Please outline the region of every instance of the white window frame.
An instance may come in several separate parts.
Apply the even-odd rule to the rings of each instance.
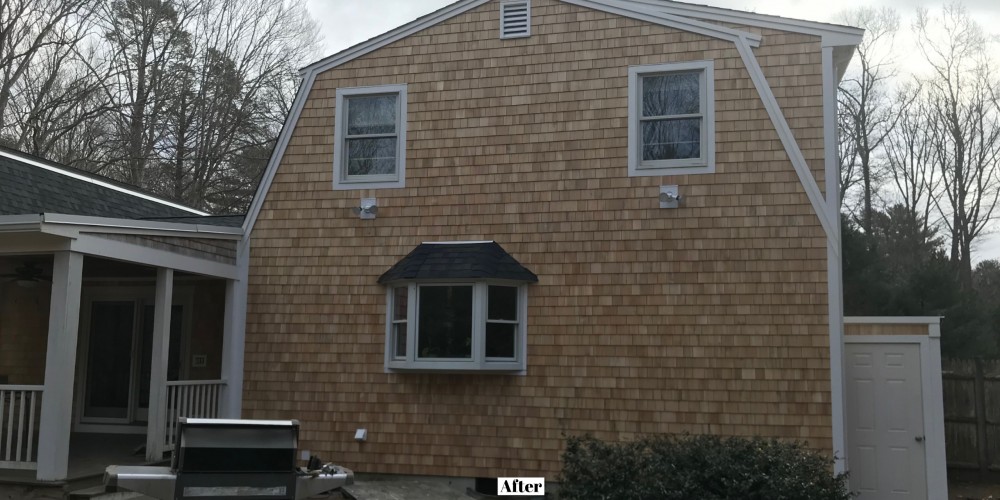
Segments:
[[[417,282],[393,283],[386,286],[385,371],[464,372],[511,373],[525,374],[526,369],[527,337],[527,284],[500,280],[482,280],[468,281],[458,280],[438,281],[422,280]],[[472,357],[468,359],[438,358],[419,358],[417,354],[419,317],[418,290],[422,286],[473,286]],[[488,294],[489,286],[517,287],[517,316],[518,326],[515,331],[515,358],[486,358],[485,334],[488,317]],[[396,357],[393,334],[394,288],[407,287],[407,321],[406,357]]]
[[[714,62],[710,60],[630,66],[628,76],[629,93],[628,98],[628,173],[629,177],[715,173],[715,129]],[[643,161],[642,156],[640,119],[642,104],[641,81],[642,77],[662,74],[700,72],[700,113],[703,118],[700,158]]]
[[[346,88],[337,88],[336,93],[336,104],[334,134],[334,166],[333,189],[337,190],[395,188],[405,188],[406,131],[407,117],[407,84],[393,84],[387,85]],[[397,136],[396,173],[391,175],[347,176],[346,128],[347,116],[345,102],[348,98],[382,95],[396,94],[398,104],[396,127]]]

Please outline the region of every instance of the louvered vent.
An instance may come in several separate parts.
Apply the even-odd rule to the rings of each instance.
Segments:
[[[530,1],[509,1],[501,3],[501,38],[511,38],[526,37],[530,36]]]

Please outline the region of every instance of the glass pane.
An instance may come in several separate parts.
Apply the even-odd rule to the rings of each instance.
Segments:
[[[87,381],[85,415],[89,417],[116,418],[127,418],[130,398],[134,306],[133,302],[93,302],[91,312],[89,348],[87,364]]]
[[[379,175],[394,174],[396,169],[397,137],[391,137],[386,138],[347,139],[348,165],[348,175]]]
[[[406,357],[407,330],[407,323],[393,323],[394,349],[394,357]]]
[[[378,96],[353,97],[347,99],[348,114],[347,135],[388,134],[395,133],[396,127],[397,104],[396,106],[397,95],[382,95]]]
[[[517,321],[517,287],[495,286],[489,286],[488,305],[488,319],[495,320],[504,320]]]
[[[394,304],[393,320],[407,320],[408,300],[408,287],[397,287],[393,289],[393,306]]]
[[[486,328],[486,357],[491,358],[514,358],[515,352],[516,324],[502,323],[487,323]]]
[[[659,120],[642,122],[642,144],[643,160],[661,160],[699,158],[701,153],[701,118],[691,118],[689,119]]]
[[[472,300],[473,288],[469,286],[425,286],[419,288],[418,356],[422,358],[471,358],[472,348]]]
[[[682,73],[642,77],[642,116],[646,117],[685,114],[700,114],[699,98],[700,94],[700,73]]]

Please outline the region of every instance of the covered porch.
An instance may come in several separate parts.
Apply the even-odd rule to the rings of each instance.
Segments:
[[[239,229],[156,221],[112,221],[96,218],[45,214],[38,216],[0,216],[0,471],[41,481],[59,481],[100,472],[107,465],[160,461],[173,449],[178,417],[239,417],[242,380],[242,309],[238,300],[241,284],[238,264]]]

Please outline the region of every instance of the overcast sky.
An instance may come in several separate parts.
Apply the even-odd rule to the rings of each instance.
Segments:
[[[455,0],[306,0],[310,12],[319,25],[323,38],[322,58],[335,53],[397,27],[449,4]],[[902,16],[901,32],[897,47],[913,47],[912,41],[908,40],[910,23],[916,10],[921,7],[936,9],[950,0],[927,1],[913,0],[837,0],[830,2],[815,0],[700,0],[687,2],[823,22],[832,22],[841,11],[861,6],[894,7]],[[965,5],[984,28],[1000,36],[1000,0],[964,0]],[[974,254],[975,261],[991,258],[1000,258],[1000,234],[995,233],[981,240]],[[902,55],[913,51],[900,50]]]

